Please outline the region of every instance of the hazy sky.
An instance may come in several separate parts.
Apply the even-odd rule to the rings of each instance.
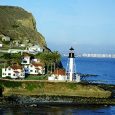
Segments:
[[[27,10],[33,14],[36,20],[37,24],[37,28],[39,32],[41,32],[46,39],[48,46],[53,50],[58,50],[62,52],[67,51],[70,46],[74,46],[79,52],[111,52],[115,53],[115,4],[115,0],[0,0],[0,5],[13,5],[22,7]]]

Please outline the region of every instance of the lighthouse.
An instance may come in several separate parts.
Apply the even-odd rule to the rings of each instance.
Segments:
[[[72,47],[68,50],[70,50],[69,53],[67,67],[67,73],[66,71],[67,75],[67,79],[70,81],[75,81],[76,79],[76,74],[75,76],[76,72],[75,58],[74,49]]]
[[[74,49],[72,47],[68,50],[70,50],[69,53],[67,66],[66,70],[67,78],[68,81],[73,81],[80,82],[80,74],[79,76],[76,72],[76,67],[75,58]]]

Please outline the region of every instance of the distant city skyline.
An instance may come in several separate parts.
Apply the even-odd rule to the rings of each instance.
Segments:
[[[115,53],[115,12],[114,14],[115,8],[115,0],[28,0],[22,0],[18,1],[14,0],[0,0],[0,5],[4,5],[19,6],[32,13],[36,20],[38,30],[45,38],[49,48],[60,51],[61,53],[66,52],[68,52],[69,47],[73,46],[74,47],[76,51],[85,53],[89,52],[98,53]]]

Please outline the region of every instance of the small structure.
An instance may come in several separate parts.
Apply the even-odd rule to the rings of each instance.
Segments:
[[[38,53],[39,52],[43,52],[43,49],[38,45],[34,45],[28,48],[29,53],[34,54]]]
[[[20,78],[22,78],[20,79],[25,78],[25,73],[23,69],[20,65],[12,65],[14,66],[5,67],[7,68],[2,68],[2,77],[4,77],[2,78],[9,77],[13,79]]]
[[[2,41],[10,41],[10,37],[8,36],[3,36],[2,39]]]
[[[67,79],[66,73],[64,69],[56,69],[52,74],[52,75],[48,77],[48,80],[55,80],[62,81],[66,81]]]
[[[29,57],[28,53],[23,53],[23,55],[21,63],[23,65],[29,65],[30,63],[30,55]]]
[[[4,47],[3,46],[2,42],[1,44],[0,42],[0,48]]]
[[[26,47],[26,45],[24,44],[20,44],[19,47]]]

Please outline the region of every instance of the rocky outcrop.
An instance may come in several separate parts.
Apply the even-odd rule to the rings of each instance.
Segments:
[[[27,46],[29,44],[36,44],[38,43],[41,47],[45,46],[46,48],[46,44],[45,39],[39,32],[37,32],[36,26],[36,22],[34,18],[31,13],[30,13],[19,7],[9,6],[0,6],[0,42],[2,42],[3,43],[5,47],[14,47],[19,46],[16,44],[25,44]],[[10,41],[7,41],[3,40],[3,37],[9,37],[10,39]]]

